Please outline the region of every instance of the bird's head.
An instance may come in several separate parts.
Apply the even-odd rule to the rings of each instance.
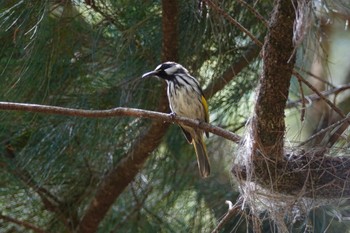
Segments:
[[[155,70],[153,71],[148,72],[142,75],[142,78],[146,78],[148,77],[155,76],[169,81],[175,78],[175,74],[188,74],[188,72],[186,68],[179,64],[174,62],[166,62],[157,66]]]

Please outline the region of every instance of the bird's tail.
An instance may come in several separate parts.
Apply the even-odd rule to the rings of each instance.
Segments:
[[[210,174],[210,165],[208,156],[205,144],[204,145],[202,134],[201,136],[193,138],[193,143],[195,150],[197,158],[198,165],[199,167],[199,171],[202,178],[205,178],[209,176]]]

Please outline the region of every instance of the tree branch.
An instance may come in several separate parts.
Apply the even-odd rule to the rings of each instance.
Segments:
[[[235,215],[241,211],[242,207],[243,200],[241,197],[236,201],[237,202],[233,205],[230,200],[229,202],[228,199],[225,203],[229,205],[229,206],[228,210],[224,216],[218,224],[212,231],[212,233],[219,233],[220,231],[227,222]]]
[[[162,0],[162,31],[163,35],[162,46],[162,60],[165,61],[178,61],[178,29],[177,31],[178,25],[178,0]]]
[[[323,97],[325,97],[334,94],[336,95],[343,91],[350,89],[350,84],[344,84],[325,91],[320,92],[319,91],[320,95],[316,94],[314,94],[306,96],[304,100],[306,100],[310,103],[307,104],[311,104],[313,100],[314,101],[323,100],[322,96]],[[301,99],[297,100],[288,102],[286,108],[290,108],[297,107],[303,100],[304,99]],[[302,81],[301,79],[300,81]]]
[[[258,56],[260,51],[260,47],[252,43],[248,47],[246,51],[239,60],[234,62],[231,66],[226,69],[221,77],[217,78],[215,78],[213,82],[209,84],[205,90],[203,91],[205,96],[207,97],[212,96],[216,93],[224,88],[227,84],[228,83],[234,79],[238,73],[239,73],[246,67]]]
[[[214,126],[207,123],[192,119],[173,115],[169,114],[146,110],[131,108],[119,107],[111,109],[105,110],[88,110],[68,108],[53,106],[33,104],[29,104],[8,102],[0,102],[0,109],[4,110],[17,111],[24,111],[29,112],[50,114],[59,115],[79,117],[97,118],[119,117],[123,116],[143,118],[146,118],[163,122],[174,123],[181,123],[190,126],[194,128],[199,128],[232,141],[236,143],[239,143],[241,139],[240,136],[219,127]]]
[[[309,82],[302,77],[298,72],[294,71],[293,70],[293,74],[301,81],[308,87],[317,95],[324,101],[337,113],[343,118],[345,118],[345,114],[343,113],[341,109],[340,109],[334,104],[329,100],[319,91]]]
[[[67,230],[71,228],[72,224],[77,224],[76,220],[77,213],[69,212],[69,217],[66,211],[66,203],[62,203],[59,199],[42,186],[38,184],[28,171],[24,169],[17,166],[18,161],[16,159],[16,155],[10,143],[9,142],[5,144],[6,148],[4,155],[8,160],[11,160],[11,164],[7,163],[6,159],[0,167],[4,167],[7,171],[15,176],[20,180],[28,187],[38,194],[39,198],[40,197],[44,207],[46,210],[57,214],[57,218],[61,220],[66,226]]]
[[[255,8],[249,5],[246,1],[242,0],[237,0],[240,4],[246,8],[252,13],[254,14],[256,18],[260,20],[264,25],[267,29],[268,25],[268,21],[261,15],[260,14]]]
[[[307,139],[303,142],[299,144],[299,147],[301,147],[306,145],[311,141],[317,137],[324,134],[329,131],[334,130],[336,128],[338,128],[345,123],[349,122],[350,120],[350,113],[348,113],[347,117],[344,118],[322,129],[318,132],[312,135]],[[320,146],[324,146],[326,145],[322,145]]]
[[[1,219],[5,221],[14,223],[23,227],[27,229],[29,229],[36,233],[45,233],[47,232],[43,230],[32,224],[28,222],[15,219],[11,217],[0,214],[0,219]]]
[[[225,17],[229,22],[235,26],[240,30],[243,32],[253,40],[255,44],[262,48],[263,44],[252,34],[243,26],[233,18],[221,8],[214,3],[213,1],[209,0],[204,0],[208,5],[218,13]]]

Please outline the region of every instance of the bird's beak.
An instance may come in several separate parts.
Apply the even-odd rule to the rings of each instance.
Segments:
[[[149,72],[148,72],[142,75],[142,78],[145,78],[153,76],[157,76],[158,72],[159,71],[151,71]]]

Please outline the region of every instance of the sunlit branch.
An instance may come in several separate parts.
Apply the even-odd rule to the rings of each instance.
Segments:
[[[152,111],[132,108],[120,107],[115,108],[106,110],[87,110],[81,109],[67,108],[55,106],[42,105],[34,104],[16,103],[10,102],[0,102],[0,110],[21,111],[39,113],[58,115],[71,116],[77,117],[98,118],[105,118],[125,116],[142,118],[146,118],[156,120],[173,123],[181,123],[195,128],[199,128],[237,143],[239,143],[241,138],[237,135],[231,132],[204,122],[174,115]]]

